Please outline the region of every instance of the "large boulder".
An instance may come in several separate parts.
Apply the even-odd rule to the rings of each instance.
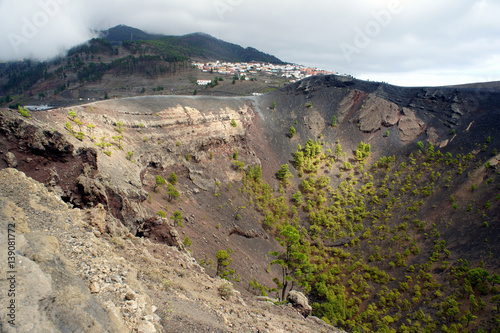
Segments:
[[[142,234],[142,236],[146,237],[152,241],[163,244],[167,244],[170,246],[174,246],[181,250],[184,248],[181,238],[177,230],[173,226],[168,223],[168,219],[162,218],[157,216],[153,216],[141,222],[136,234]]]
[[[17,167],[18,162],[16,156],[11,152],[7,152],[4,157],[4,159],[7,164],[9,168],[13,168]]]
[[[309,316],[312,311],[312,307],[309,305],[307,297],[301,292],[293,290],[292,290],[288,293],[287,299],[293,306],[295,308],[305,317]]]
[[[108,199],[106,191],[106,186],[98,179],[88,177],[83,174],[76,179],[76,185],[80,191],[82,198],[82,205],[92,205],[103,204],[104,206],[108,206]]]

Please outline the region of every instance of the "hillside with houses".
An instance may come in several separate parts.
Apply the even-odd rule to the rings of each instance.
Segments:
[[[338,74],[337,72],[331,71],[321,70],[314,67],[307,67],[302,65],[292,64],[277,64],[261,62],[252,62],[248,63],[244,62],[226,62],[216,61],[214,62],[193,62],[192,64],[203,72],[210,73],[215,73],[227,75],[236,75],[241,79],[243,75],[248,80],[252,78],[252,75],[265,74],[279,76],[289,79],[290,83],[315,75],[323,75]]]

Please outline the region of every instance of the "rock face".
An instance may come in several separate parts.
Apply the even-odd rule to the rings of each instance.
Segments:
[[[313,308],[309,305],[307,297],[301,292],[293,290],[291,290],[288,295],[287,299],[293,306],[295,308],[305,317],[309,316]]]
[[[407,143],[412,141],[425,131],[425,126],[424,122],[418,119],[413,111],[407,108],[403,108],[402,114],[403,114],[401,118],[398,123],[399,134],[400,138],[403,143]]]
[[[145,211],[142,204],[148,197],[143,187],[143,176],[150,167],[154,173],[183,164],[191,170],[192,180],[200,189],[215,189],[214,173],[218,179],[236,179],[242,176],[228,163],[221,168],[214,163],[202,163],[212,158],[212,154],[221,155],[237,148],[246,155],[246,162],[259,163],[258,159],[245,151],[245,134],[254,114],[250,99],[191,98],[170,96],[157,96],[96,103],[92,106],[77,106],[71,109],[59,109],[48,112],[40,112],[32,119],[21,118],[19,114],[7,110],[0,112],[0,151],[5,158],[7,151],[12,150],[19,160],[18,169],[46,184],[50,184],[68,202],[82,208],[92,207],[100,203],[117,219],[121,221],[134,232],[138,224],[150,217],[151,213]],[[77,113],[79,118],[84,124],[83,129],[85,136],[79,140],[71,135],[64,124],[71,120],[67,113],[72,110]],[[0,158],[0,167],[14,167],[11,157],[7,162]],[[28,162],[25,155],[37,155]],[[9,146],[4,149],[2,140],[8,141]],[[117,129],[123,137],[117,142]],[[38,167],[50,163],[51,169]],[[86,128],[90,124],[96,126],[91,130]],[[206,168],[212,168],[211,172],[207,172]],[[95,147],[101,143],[102,148]]]
[[[94,205],[101,204],[108,205],[108,200],[105,187],[99,180],[85,176],[86,175],[82,174],[76,179],[76,183],[82,195],[83,204],[89,204]]]
[[[54,125],[52,129],[50,124],[44,124],[33,119],[22,118],[19,114],[10,110],[1,110],[0,115],[0,153],[4,152],[3,157],[0,161],[0,168],[13,167],[27,173],[32,177],[41,182],[49,185],[67,201],[75,205],[81,204],[82,200],[79,195],[75,179],[82,173],[85,164],[92,175],[96,173],[97,169],[96,153],[93,147],[81,147],[77,149],[69,142],[73,137],[65,138],[63,127],[59,128]],[[54,129],[58,128],[61,132]]]
[[[369,95],[362,108],[358,116],[359,127],[361,131],[371,133],[377,131],[383,126],[389,127],[395,125],[400,118],[399,109],[397,105],[374,95]]]
[[[43,130],[43,129],[32,124],[27,123],[24,119],[20,119],[17,117],[11,117],[5,114],[0,113],[0,133],[7,137],[14,137],[19,140],[19,145],[31,150],[35,151],[39,154],[67,156],[71,155],[74,149],[74,148],[63,136],[63,135],[56,131]]]
[[[310,130],[312,134],[316,137],[325,129],[325,121],[324,119],[318,111],[313,109],[313,110],[307,112],[307,114],[303,119],[304,123]]]
[[[344,121],[345,117],[349,115],[353,111],[355,111],[356,106],[366,95],[365,93],[358,90],[353,90],[339,102],[338,107],[337,117],[338,123],[342,123]]]
[[[60,251],[61,245],[57,238],[37,230],[39,223],[54,228],[55,224],[66,225],[76,222],[72,213],[60,199],[53,196],[40,184],[35,183],[13,168],[0,171],[0,227],[0,247],[7,249],[7,229],[15,232],[15,263],[13,267],[7,267],[6,251],[2,251],[2,259],[0,263],[0,270],[4,272],[15,269],[16,273],[10,275],[11,280],[6,280],[6,275],[2,274],[0,282],[2,290],[15,289],[15,296],[10,298],[15,300],[16,307],[15,318],[15,327],[3,322],[2,332],[60,332],[68,331],[91,332],[124,332],[128,331],[116,316],[109,312],[99,300],[92,296],[84,281],[76,273],[74,267]],[[1,318],[6,318],[7,308],[3,306],[0,310]]]

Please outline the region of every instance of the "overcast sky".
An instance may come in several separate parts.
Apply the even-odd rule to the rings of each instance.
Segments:
[[[398,85],[415,85],[424,86],[500,80],[500,0],[494,0],[308,0],[267,1],[261,0],[21,0],[0,0],[0,60],[15,60],[28,57],[43,58],[52,57],[92,37],[94,30],[106,29],[119,24],[126,24],[149,32],[176,35],[198,32],[208,33],[220,39],[246,47],[251,46],[289,62],[350,74],[358,78],[382,81]]]

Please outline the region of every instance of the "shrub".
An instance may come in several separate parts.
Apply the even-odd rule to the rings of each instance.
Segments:
[[[229,256],[228,252],[224,250],[219,250],[216,255],[217,262],[216,275],[217,275],[223,278],[228,279],[229,277],[234,275],[235,271],[229,267],[229,266],[233,259]]]
[[[353,167],[351,163],[347,161],[344,161],[344,165],[343,166],[346,171],[347,169],[347,171],[352,169]]]
[[[192,241],[190,240],[188,236],[186,236],[183,242],[183,245],[187,247],[190,247],[192,245]]]
[[[237,127],[237,124],[235,120],[233,119],[231,119],[231,126],[233,127]]]
[[[295,204],[299,205],[303,203],[302,198],[302,193],[299,191],[298,191],[292,195],[292,199],[294,200]]]
[[[161,186],[166,184],[166,180],[160,175],[157,175],[156,178],[156,185]]]
[[[179,211],[175,211],[171,217],[171,218],[174,222],[175,225],[179,225],[179,226],[183,227],[183,225],[181,221],[183,220],[183,216],[181,212]]]
[[[233,160],[233,164],[237,170],[243,170],[245,166],[245,163],[243,161],[239,161],[235,160],[234,162]]]
[[[77,113],[73,110],[75,109],[70,109],[72,110],[68,112],[69,118],[70,116],[73,121],[77,116]]]
[[[259,283],[257,280],[257,278],[254,278],[254,280],[250,280],[249,283],[250,286],[255,289],[259,291],[261,296],[267,296],[270,289],[264,285]],[[268,265],[268,271],[270,271],[270,267]],[[274,289],[273,291],[275,291]]]
[[[219,296],[225,298],[225,299],[229,299],[233,294],[233,288],[231,284],[226,282],[222,284],[217,288]]]
[[[167,217],[166,216],[166,213],[165,212],[160,210],[160,211],[157,212],[157,215],[163,218]]]
[[[75,134],[75,138],[76,138],[81,141],[84,139],[85,135],[83,132],[79,132]]]
[[[281,169],[276,172],[276,175],[277,179],[281,180],[286,184],[288,184],[288,180],[289,178],[293,178],[293,175],[290,173],[288,164],[285,164],[281,166]]]
[[[167,193],[169,197],[169,201],[172,201],[170,200],[175,199],[180,196],[179,192],[178,191],[173,185],[169,183],[167,186]]]
[[[18,110],[20,114],[24,117],[29,118],[31,118],[31,116],[28,110],[20,106],[18,106]]]
[[[291,138],[293,138],[294,137],[296,133],[296,130],[292,125],[289,130],[288,136]]]
[[[132,160],[132,156],[135,154],[131,151],[128,151],[126,158],[130,161]]]
[[[73,136],[74,132],[72,125],[68,122],[65,123],[65,127]]]
[[[177,182],[177,176],[173,171],[170,175],[169,180],[169,182],[173,185],[175,185]]]
[[[123,149],[122,144],[121,146],[121,141],[123,138],[123,136],[121,135],[117,135],[119,136],[113,136],[112,139],[116,141],[117,141],[117,146],[119,149]]]
[[[165,278],[162,282],[162,286],[164,290],[170,290],[170,289],[172,286],[171,282],[166,279]]]
[[[116,124],[117,127],[114,130],[121,134],[123,133],[123,123],[120,121],[119,120]]]

